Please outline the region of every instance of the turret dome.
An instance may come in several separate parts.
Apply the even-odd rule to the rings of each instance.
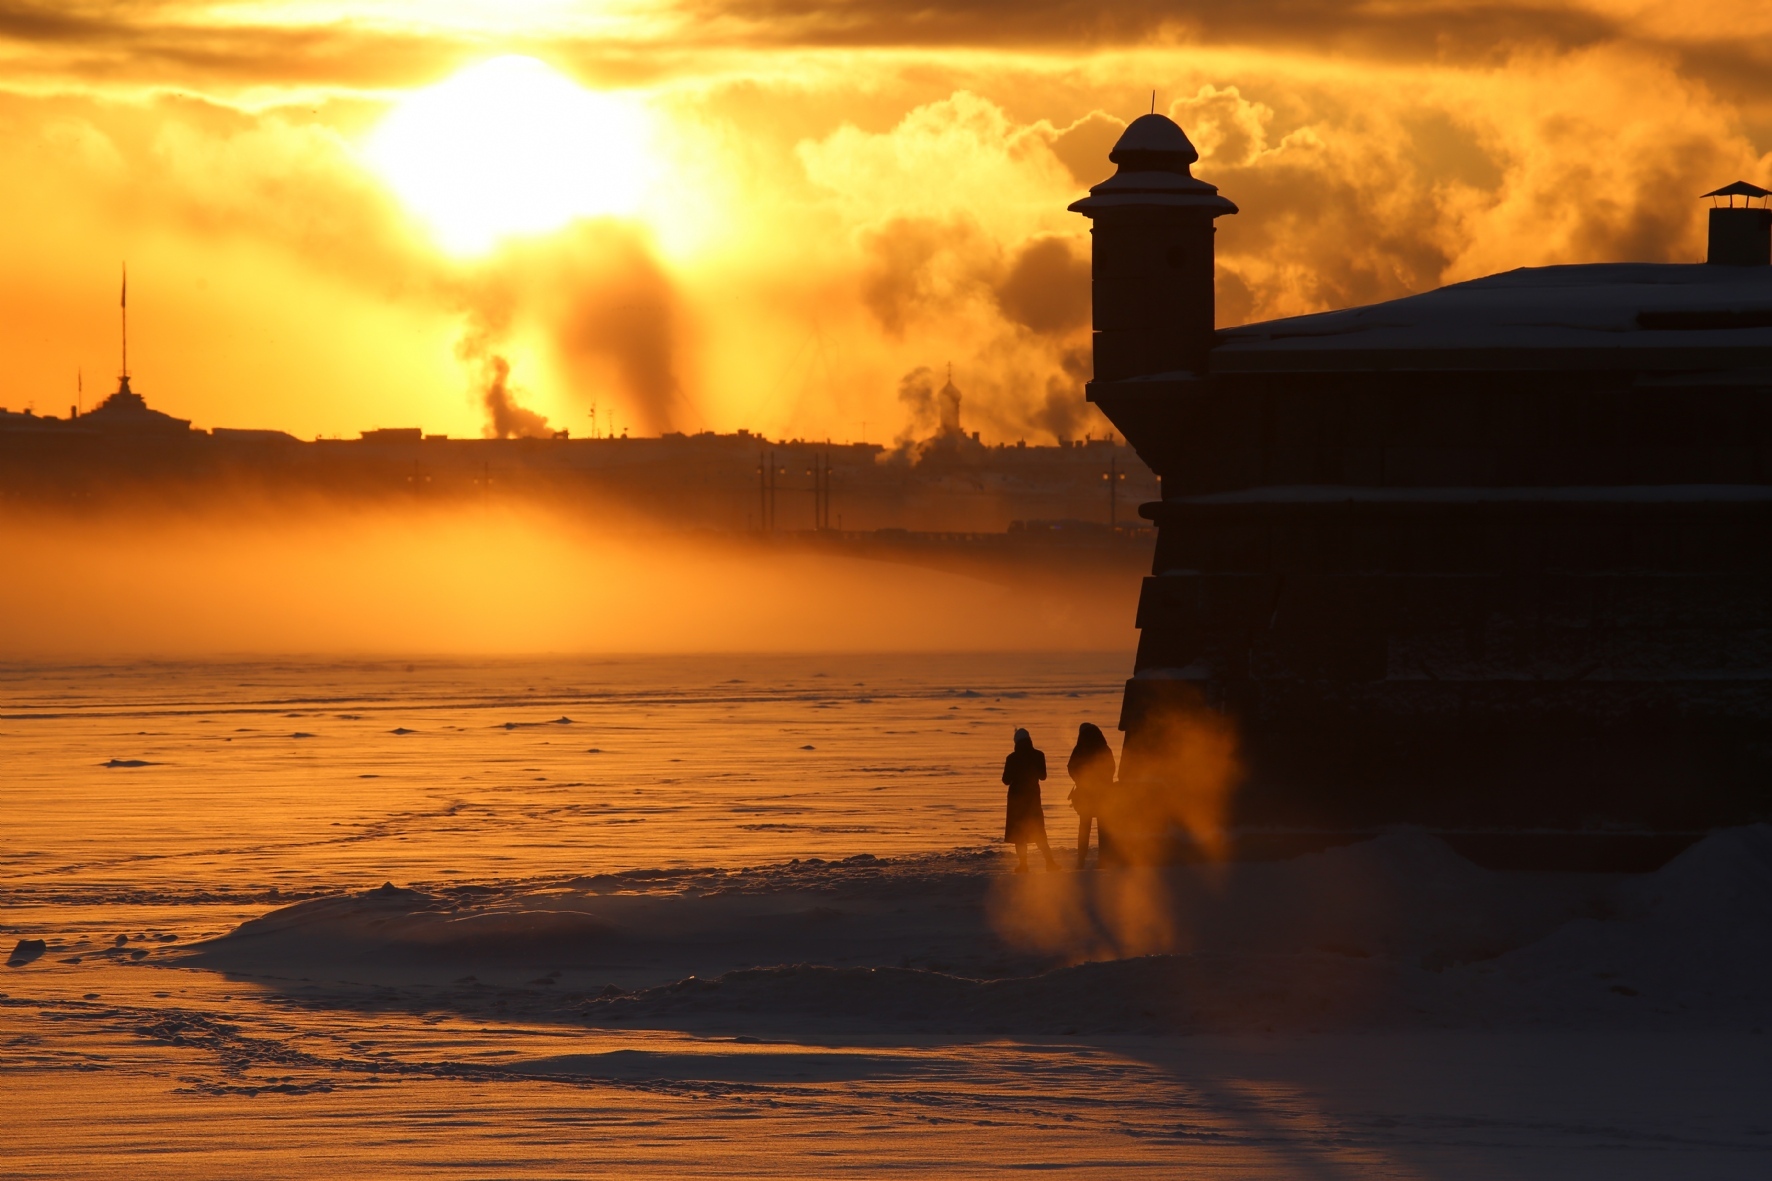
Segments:
[[[1109,154],[1110,161],[1129,171],[1163,171],[1190,175],[1189,165],[1199,160],[1199,154],[1180,126],[1164,115],[1152,113],[1137,118],[1128,126]]]

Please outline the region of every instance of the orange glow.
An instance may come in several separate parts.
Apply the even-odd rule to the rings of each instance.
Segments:
[[[913,370],[953,364],[970,428],[1008,443],[1109,429],[1080,393],[1088,374],[1086,224],[1064,207],[1109,170],[1105,155],[1120,126],[1155,102],[1182,123],[1202,151],[1197,171],[1242,207],[1219,227],[1218,317],[1225,324],[1372,301],[1525,264],[1700,256],[1704,191],[1736,178],[1772,184],[1772,98],[1742,6],[1560,3],[1525,8],[1366,6],[1353,13],[1204,10],[1188,18],[1131,4],[1114,24],[1078,28],[1066,8],[1033,6],[1010,23],[965,5],[911,21],[887,5],[764,10],[727,0],[697,6],[456,3],[442,6],[238,3],[219,9],[174,1],[143,16],[92,17],[81,33],[0,32],[0,167],[21,180],[1,194],[0,405],[58,413],[115,364],[112,279],[125,257],[137,282],[132,358],[151,403],[200,425],[278,427],[305,437],[397,425],[479,435],[486,356],[504,356],[529,409],[583,433],[591,403],[638,431],[748,428],[776,435],[890,439],[907,424],[898,384]]]
[[[376,130],[367,147],[367,157],[410,208],[427,222],[447,250],[464,254],[484,253],[506,236],[550,233],[583,216],[632,214],[640,202],[649,172],[642,115],[633,104],[582,88],[535,58],[508,56],[484,62],[403,100]]]
[[[248,501],[223,514],[166,511],[77,516],[17,512],[0,524],[0,544],[18,558],[17,574],[0,583],[5,652],[11,658],[327,653],[468,655],[570,653],[1119,650],[1127,646],[1137,585],[1079,579],[1075,588],[1011,588],[953,574],[836,556],[658,535],[655,529],[605,533],[571,517],[525,507],[399,509],[269,505],[257,512]],[[118,593],[117,571],[127,571],[128,592]]]

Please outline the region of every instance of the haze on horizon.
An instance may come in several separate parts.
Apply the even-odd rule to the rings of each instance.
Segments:
[[[1182,123],[1203,154],[1196,171],[1242,206],[1219,232],[1219,321],[1231,323],[1369,302],[1525,264],[1701,257],[1704,190],[1738,178],[1772,185],[1772,12],[1706,0],[1427,3],[1076,4],[899,6],[740,0],[670,3],[227,3],[0,2],[0,161],[6,173],[0,283],[0,405],[63,414],[82,372],[87,407],[115,381],[117,265],[131,265],[131,368],[150,403],[202,426],[278,427],[308,438],[392,425],[474,436],[488,425],[487,388],[580,436],[592,405],[633,432],[748,428],[778,436],[888,439],[906,424],[899,384],[915,369],[953,363],[970,427],[988,439],[1042,441],[1110,429],[1080,398],[1088,370],[1087,224],[1064,207],[1110,170],[1104,156],[1123,123],[1155,104]]]

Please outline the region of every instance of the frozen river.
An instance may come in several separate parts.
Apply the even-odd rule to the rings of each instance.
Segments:
[[[5,1175],[26,1177],[823,1175],[861,1171],[963,1176],[1028,1170],[1245,1177],[1759,1177],[1772,1165],[1771,1022],[1772,844],[1763,828],[1718,835],[1651,879],[1489,874],[1416,832],[1277,865],[1019,878],[1003,872],[1000,769],[1013,727],[1028,726],[1058,773],[1079,720],[1114,729],[1124,655],[676,657],[531,661],[10,666],[0,671],[0,934],[20,948],[0,985]],[[1070,844],[1063,785],[1047,783],[1054,844]]]

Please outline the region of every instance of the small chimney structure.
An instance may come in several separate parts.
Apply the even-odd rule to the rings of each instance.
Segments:
[[[1745,266],[1772,266],[1772,208],[1767,208],[1766,199],[1772,192],[1744,181],[1738,181],[1703,195],[1713,200],[1709,215],[1707,263],[1714,265]]]
[[[1133,120],[1108,156],[1119,169],[1068,208],[1092,220],[1092,287],[1095,381],[1106,382],[1142,375],[1184,371],[1204,374],[1215,328],[1215,219],[1239,210],[1212,185],[1190,175],[1199,154],[1177,123],[1155,112]]]

